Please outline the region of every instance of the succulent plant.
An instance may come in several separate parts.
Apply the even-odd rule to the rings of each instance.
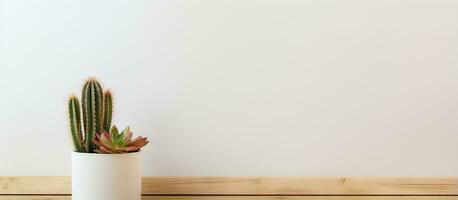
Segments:
[[[109,132],[103,132],[102,134],[98,135],[93,139],[93,143],[96,144],[97,148],[94,152],[101,153],[105,153],[112,154],[123,153],[136,152],[138,151],[149,142],[146,137],[138,136],[132,140],[133,134],[129,127],[125,128],[120,134],[116,126],[113,126]]]

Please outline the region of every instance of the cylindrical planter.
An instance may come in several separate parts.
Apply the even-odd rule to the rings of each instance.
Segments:
[[[72,152],[72,200],[141,200],[141,187],[140,152],[121,154],[106,154],[86,153]]]

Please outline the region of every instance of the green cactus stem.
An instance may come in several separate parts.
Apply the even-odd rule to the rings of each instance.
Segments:
[[[104,94],[103,103],[103,132],[110,132],[111,123],[112,119],[113,109],[113,101],[111,91],[107,90]]]
[[[73,95],[72,94],[69,98],[68,103],[69,118],[71,134],[74,145],[75,150],[78,152],[84,152],[83,139],[81,127],[81,126],[80,105],[77,97]]]
[[[95,103],[96,117],[96,134],[100,135],[103,129],[103,90],[100,84],[96,81],[94,81],[94,85],[96,97]]]
[[[94,152],[95,146],[92,141],[95,137],[96,134],[100,134],[102,129],[102,121],[103,109],[102,105],[103,99],[103,92],[101,87],[95,78],[90,78],[84,85],[82,93],[83,122],[84,123],[85,139],[85,147],[87,152]]]

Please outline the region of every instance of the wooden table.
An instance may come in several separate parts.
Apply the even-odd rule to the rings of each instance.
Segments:
[[[428,200],[458,200],[458,177],[144,177],[142,190],[144,200],[157,200],[161,199],[168,200],[271,200],[275,199],[290,200]],[[71,177],[0,177],[0,200],[71,200]]]

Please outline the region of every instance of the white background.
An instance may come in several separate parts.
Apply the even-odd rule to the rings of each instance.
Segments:
[[[144,150],[143,175],[234,176],[238,175],[347,176],[429,176],[458,175],[458,1],[452,0],[224,0],[166,0],[160,1],[132,0],[2,0],[0,17],[2,46],[0,80],[0,175],[70,175],[70,156],[71,146],[66,117],[66,97],[73,92],[79,94],[82,83],[87,76],[94,75],[115,93],[115,123],[120,127],[131,126],[135,133],[149,137],[151,142]]]

